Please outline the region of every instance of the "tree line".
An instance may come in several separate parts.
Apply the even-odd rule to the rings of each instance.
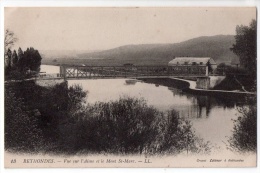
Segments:
[[[27,48],[24,52],[20,47],[17,52],[16,50],[11,51],[8,47],[8,49],[5,56],[5,76],[14,77],[19,73],[21,75],[23,75],[28,74],[26,75],[34,74],[38,73],[40,71],[41,59],[42,59],[40,54],[38,50],[37,50],[32,47],[29,47],[31,48]]]
[[[38,50],[37,50],[32,47],[28,48],[24,51],[19,47],[18,51],[14,50],[12,52],[12,47],[17,40],[18,40],[13,31],[6,29],[5,32],[4,45],[5,57],[4,55],[5,61],[5,66],[4,64],[5,70],[5,78],[16,78],[20,79],[25,77],[29,77],[33,74],[37,74],[40,70],[41,60],[42,58]]]

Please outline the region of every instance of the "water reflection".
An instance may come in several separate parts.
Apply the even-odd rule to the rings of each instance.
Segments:
[[[169,87],[168,88],[172,93],[173,97],[179,96],[187,99],[192,102],[192,106],[177,107],[174,109],[178,109],[181,115],[182,116],[196,118],[208,117],[210,115],[212,108],[216,107],[220,107],[224,109],[236,109],[237,106],[248,105],[247,100],[245,96],[238,96],[234,97],[234,96],[231,97],[223,95],[216,96],[200,95],[191,94],[187,92],[185,92],[181,89]]]
[[[233,124],[232,119],[235,119],[238,112],[236,109],[236,104],[242,104],[242,100],[236,101],[233,99],[226,99],[221,97],[217,97],[202,95],[197,95],[185,92],[181,89],[177,87],[169,88],[161,85],[157,88],[154,83],[152,84],[138,81],[133,85],[126,85],[126,79],[102,79],[98,80],[68,80],[69,85],[78,84],[82,85],[83,89],[88,91],[87,103],[93,104],[97,102],[106,102],[118,100],[120,97],[125,96],[140,98],[144,98],[147,102],[147,104],[153,106],[161,111],[168,111],[169,109],[173,109],[179,112],[180,116],[188,118],[192,123],[197,135],[198,135],[204,139],[210,141],[214,144],[225,147],[222,141],[226,141],[226,136],[232,135]]]
[[[209,115],[212,108],[213,97],[212,98],[208,96],[199,95],[195,96],[184,92],[180,89],[169,87],[167,88],[172,92],[173,96],[173,97],[178,96],[184,97],[191,101],[192,105],[193,106],[185,106],[182,108],[177,108],[179,111],[181,116],[183,116],[191,118],[200,118],[205,117],[206,119]],[[218,105],[213,105],[213,106],[217,106]]]

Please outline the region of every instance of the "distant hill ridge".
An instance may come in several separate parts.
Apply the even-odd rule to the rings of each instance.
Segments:
[[[204,36],[188,40],[183,42],[170,44],[151,44],[131,45],[127,45],[112,49],[102,51],[93,53],[88,53],[77,55],[81,58],[90,58],[88,57],[103,59],[112,59],[122,61],[124,59],[125,63],[142,64],[148,61],[155,61],[161,64],[166,64],[175,57],[187,56],[200,57],[212,57],[217,63],[226,62],[238,63],[238,58],[230,49],[235,42],[235,39],[233,35],[218,35],[216,36]],[[150,63],[146,64],[149,65]]]
[[[163,44],[151,44],[129,45],[122,46],[112,49],[94,52],[78,54],[77,57],[79,58],[74,61],[68,58],[61,60],[60,58],[60,63],[67,63],[67,62],[75,64],[83,63],[89,65],[122,65],[125,63],[131,63],[135,65],[167,65],[169,61],[176,57],[188,56],[195,57],[211,57],[219,64],[223,62],[228,63],[238,63],[239,59],[230,49],[235,42],[235,39],[233,35],[217,35],[215,36],[204,36],[195,38],[185,41],[179,43]]]

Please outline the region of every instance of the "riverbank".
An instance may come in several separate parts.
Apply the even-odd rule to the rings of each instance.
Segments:
[[[151,83],[161,85],[169,87],[177,88],[189,93],[201,95],[218,96],[223,95],[221,96],[231,97],[233,96],[238,97],[243,96],[241,97],[248,96],[256,96],[256,93],[252,92],[231,91],[223,90],[217,90],[201,89],[197,89],[196,86],[196,81],[187,80],[178,78],[171,77],[169,78],[159,78],[161,79],[155,78],[144,78],[140,80],[143,80],[144,82]]]
[[[196,82],[183,79],[175,78],[171,78],[172,80],[181,81],[189,83],[189,88],[185,89],[187,90],[194,93],[206,94],[213,95],[221,94],[242,95],[252,95],[252,96],[256,95],[256,93],[250,92],[235,91],[219,90],[202,89],[197,89],[196,86]]]

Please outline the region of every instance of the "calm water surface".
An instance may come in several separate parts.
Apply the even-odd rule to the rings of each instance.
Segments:
[[[227,137],[232,135],[233,122],[232,119],[236,119],[237,115],[239,114],[236,108],[236,103],[213,97],[194,95],[182,92],[182,91],[176,88],[169,88],[164,86],[160,86],[139,81],[130,84],[126,81],[127,79],[90,79],[86,80],[68,80],[69,85],[78,84],[82,86],[84,90],[88,91],[87,103],[93,104],[98,101],[102,102],[106,102],[119,99],[120,97],[127,96],[140,98],[144,98],[147,102],[147,104],[153,106],[162,111],[166,111],[173,108],[178,111],[182,117],[185,117],[191,121],[195,130],[197,135],[210,142],[224,149],[227,141]],[[51,66],[50,70],[58,71],[59,67]],[[43,69],[48,73],[48,68],[46,65]]]
[[[207,96],[196,96],[184,93],[179,90],[174,88],[170,88],[162,86],[155,86],[154,84],[150,84],[142,82],[137,82],[134,84],[127,84],[125,79],[100,79],[96,80],[68,80],[70,86],[74,84],[80,84],[83,88],[89,92],[87,98],[87,102],[92,104],[98,101],[106,102],[119,99],[120,97],[127,96],[140,98],[144,98],[147,102],[147,104],[153,106],[158,109],[162,111],[166,111],[173,108],[178,111],[182,117],[185,117],[191,121],[198,135],[206,140],[209,140],[210,142],[218,145],[224,147],[224,143],[221,141],[226,141],[226,136],[230,136],[233,125],[232,119],[235,119],[238,113],[235,104],[233,107],[222,105],[217,104],[214,98],[210,98]]]
[[[45,65],[41,65],[40,70],[40,72],[43,72],[47,74],[59,73],[60,71],[59,66]]]

